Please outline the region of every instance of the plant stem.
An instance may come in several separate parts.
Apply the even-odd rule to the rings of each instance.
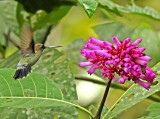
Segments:
[[[100,119],[102,110],[106,99],[108,94],[111,83],[112,79],[111,78],[107,85],[105,90],[104,95],[98,110],[95,117],[93,118],[96,119]]]

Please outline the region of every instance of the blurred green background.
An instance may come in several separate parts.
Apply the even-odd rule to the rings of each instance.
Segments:
[[[21,0],[1,0],[0,3],[0,68],[13,68],[15,69],[18,62],[21,57],[18,48],[20,41],[20,34],[23,24],[27,22],[31,24],[34,32],[34,39],[36,43],[45,43],[45,45],[62,45],[63,47],[53,52],[58,52],[59,56],[55,53],[53,59],[54,63],[51,65],[57,65],[57,70],[64,73],[67,66],[67,70],[72,76],[73,81],[76,85],[76,91],[78,99],[77,98],[76,103],[95,113],[98,105],[103,95],[104,89],[106,84],[106,80],[101,78],[100,71],[98,71],[90,77],[87,73],[87,68],[79,68],[78,63],[85,60],[80,53],[80,49],[84,48],[84,43],[88,41],[89,37],[92,37],[112,42],[112,36],[117,36],[121,41],[129,37],[134,41],[139,38],[143,39],[142,43],[139,44],[140,47],[146,47],[145,53],[152,58],[152,61],[148,63],[150,69],[160,61],[160,54],[159,56],[160,48],[160,1],[158,0],[108,0],[66,0],[50,0],[46,1],[38,0],[29,1]],[[145,97],[128,107],[122,112],[116,113],[118,115],[111,117],[117,119],[136,119],[148,114],[146,108],[153,103],[160,101],[160,93],[156,91],[147,96],[148,98]],[[122,85],[114,81],[105,104],[107,108],[112,107],[116,102],[126,91],[133,83],[129,81]],[[43,61],[49,56],[43,55],[42,59],[33,68],[33,72],[39,72],[49,77],[53,80],[54,76],[51,75],[53,69]],[[79,109],[78,114],[78,119],[89,119],[89,115]],[[61,80],[57,82],[60,85],[61,89],[65,89],[65,85],[61,81],[65,80],[69,73],[68,73],[61,76]],[[70,97],[76,93],[70,92]],[[62,64],[65,60],[68,65]],[[70,88],[70,83],[67,83],[68,88]],[[45,73],[46,69],[49,73]],[[50,50],[49,53],[54,51]],[[46,34],[48,38],[45,38]],[[55,119],[58,117],[54,116]]]

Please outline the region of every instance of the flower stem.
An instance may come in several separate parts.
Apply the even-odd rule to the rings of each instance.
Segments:
[[[108,94],[111,83],[112,79],[111,78],[107,85],[105,90],[104,95],[98,110],[95,117],[93,118],[96,119],[100,119],[102,110],[106,99]]]

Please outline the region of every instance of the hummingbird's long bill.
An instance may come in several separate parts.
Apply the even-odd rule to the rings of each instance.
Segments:
[[[63,46],[45,46],[45,48],[54,48],[61,47]]]

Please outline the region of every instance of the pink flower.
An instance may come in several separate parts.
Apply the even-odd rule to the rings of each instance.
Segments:
[[[126,80],[130,80],[131,79],[136,83],[137,83],[142,86],[148,90],[151,86],[147,83],[152,83],[156,75],[148,66],[147,68],[147,61],[151,61],[151,57],[147,56],[142,52],[147,48],[140,48],[136,45],[139,44],[142,40],[143,39],[138,39],[134,42],[133,43],[129,43],[131,39],[129,38],[128,38],[123,41],[119,41],[117,37],[113,37],[112,39],[113,41],[116,45],[116,47],[112,44],[106,41],[102,41],[94,38],[89,37],[89,43],[86,43],[84,47],[88,49],[83,49],[82,48],[81,53],[87,60],[91,60],[87,62],[80,62],[79,65],[80,67],[91,66],[91,67],[88,71],[89,75],[90,74],[94,73],[96,69],[102,69],[101,74],[104,78],[108,77],[108,81],[112,79],[115,81],[118,81],[115,77],[115,73],[122,77],[119,79],[119,83],[123,84]]]

